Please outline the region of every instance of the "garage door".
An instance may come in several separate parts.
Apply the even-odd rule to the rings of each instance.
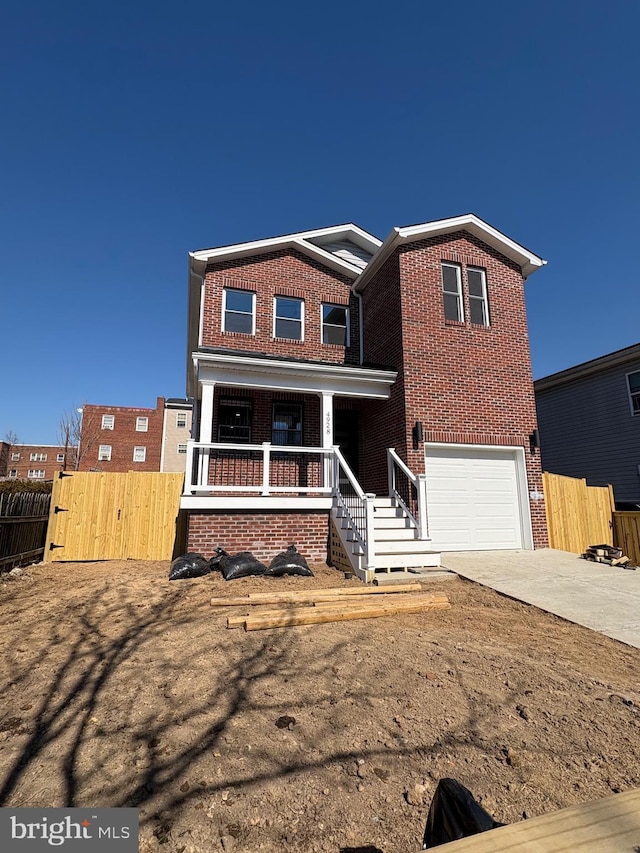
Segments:
[[[440,550],[470,550],[519,549],[523,546],[522,524],[517,452],[512,449],[480,449],[456,446],[432,446],[426,445],[426,459],[427,508],[430,534],[434,547]]]

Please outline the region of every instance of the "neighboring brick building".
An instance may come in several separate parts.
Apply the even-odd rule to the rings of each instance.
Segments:
[[[0,469],[0,476],[5,476],[11,479],[52,480],[59,471],[68,470],[75,470],[76,448],[72,446],[8,444],[4,441],[0,458],[2,465]]]
[[[376,569],[436,564],[433,551],[447,550],[540,547],[547,544],[540,460],[535,444],[536,420],[523,289],[524,279],[545,262],[472,214],[393,230],[384,244],[352,224],[191,253],[190,262],[188,356],[188,392],[196,401],[196,442],[189,442],[183,508],[189,511],[189,548],[207,551],[218,545],[251,550],[263,559],[294,539],[314,560],[326,558],[329,531],[337,532],[358,575],[370,581]],[[388,495],[386,503],[365,494]]]
[[[87,404],[83,406],[78,471],[126,472],[130,470],[143,471],[160,471],[164,409],[164,397],[158,397],[156,409],[146,408]]]

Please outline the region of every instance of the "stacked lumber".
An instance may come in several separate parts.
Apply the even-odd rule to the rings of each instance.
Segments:
[[[240,598],[212,598],[210,604],[216,607],[241,606],[254,608],[250,613],[228,616],[227,628],[243,628],[247,631],[380,617],[404,613],[416,613],[451,608],[447,596],[421,592],[421,584],[413,583],[388,588],[368,587],[331,588],[293,592],[259,593]]]
[[[613,566],[625,566],[630,563],[630,558],[623,554],[622,550],[613,546],[603,544],[599,545],[590,545],[582,555],[583,558],[590,561],[603,563]]]

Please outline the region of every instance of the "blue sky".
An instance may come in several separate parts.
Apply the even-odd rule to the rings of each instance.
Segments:
[[[292,2],[109,2],[23,0],[4,7],[0,29],[0,306],[3,364],[0,374],[0,438],[12,429],[23,443],[55,443],[61,413],[86,403],[154,406],[156,397],[185,394],[187,252],[192,250],[351,221],[384,239],[393,227],[473,212],[549,261],[526,285],[534,377],[538,377],[637,342],[640,301],[635,253],[639,229],[637,33],[640,29],[640,4],[634,2],[438,3],[325,2],[312,8]]]

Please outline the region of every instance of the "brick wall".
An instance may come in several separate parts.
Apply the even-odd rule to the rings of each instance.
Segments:
[[[386,408],[371,405],[368,423],[376,432],[376,442],[394,446],[415,472],[425,471],[423,447],[413,448],[411,429],[416,420],[423,423],[426,441],[525,446],[530,491],[542,492],[540,457],[529,452],[529,435],[536,426],[536,419],[522,275],[517,265],[467,233],[459,232],[406,245],[391,257],[363,293],[365,322],[364,347],[366,360],[378,361],[381,351],[378,329],[386,329],[390,345],[387,351],[391,366],[399,370],[404,398],[404,414],[399,400],[386,415]],[[442,260],[462,265],[465,322],[460,323],[444,320],[441,267]],[[486,272],[490,319],[490,327],[471,324],[466,266],[482,267]],[[535,547],[547,545],[544,501],[531,501]],[[368,488],[380,492],[386,491],[386,469],[378,451],[375,471],[370,472]],[[397,350],[397,340],[403,343],[400,356]]]
[[[160,471],[160,466],[164,412],[164,397],[158,397],[156,408],[119,407],[88,404],[83,407],[82,427],[78,470],[83,471],[97,470],[106,472],[149,471]],[[146,447],[145,462],[134,462],[134,447]],[[111,446],[111,460],[99,460],[100,445]],[[148,428],[146,432],[136,430],[137,419],[142,417],[148,418]],[[102,429],[102,415],[113,416],[113,429]]]
[[[328,554],[329,512],[235,512],[190,512],[188,522],[187,551],[200,553],[208,559],[212,556],[215,548],[221,546],[230,554],[247,550],[252,552],[256,558],[268,564],[277,553],[286,549],[289,544],[295,544],[298,550],[308,561],[317,562],[326,561]]]
[[[350,292],[351,279],[327,268],[300,253],[290,250],[282,250],[262,255],[257,258],[246,258],[208,266],[205,278],[205,290],[203,332],[203,346],[229,349],[299,359],[316,360],[334,363],[357,363],[359,356],[359,334],[358,301]],[[222,332],[223,291],[225,287],[250,291],[256,294],[256,335]],[[288,296],[304,300],[304,342],[273,338],[273,312],[275,296]],[[323,344],[321,335],[322,303],[340,304],[349,307],[350,333],[350,344],[349,348],[335,345]]]
[[[68,469],[74,470],[75,464],[75,448],[71,446],[67,448],[63,446],[43,445],[7,445],[6,460],[6,476],[17,479],[52,480],[60,471]],[[43,476],[29,478],[29,470],[43,472]],[[31,459],[32,455],[46,458]],[[58,456],[64,457],[58,462]],[[5,475],[1,470],[0,477]]]

